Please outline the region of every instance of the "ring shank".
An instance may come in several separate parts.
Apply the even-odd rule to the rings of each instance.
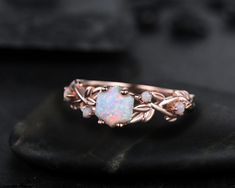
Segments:
[[[72,109],[81,109],[84,117],[90,117],[92,114],[97,116],[101,125],[105,123],[111,126],[119,126],[131,123],[142,121],[146,122],[150,120],[156,111],[162,113],[167,121],[172,122],[184,114],[185,109],[190,109],[194,107],[194,95],[184,90],[177,90],[147,85],[136,84],[120,82],[91,80],[76,79],[67,87],[65,87],[64,95],[64,99],[69,102]],[[125,114],[129,114],[126,118]],[[116,106],[113,110],[113,105]]]
[[[138,90],[145,91],[153,91],[161,93],[165,95],[165,96],[169,96],[173,94],[175,90],[171,89],[164,88],[158,87],[147,85],[135,84],[120,82],[107,81],[89,80],[84,80],[78,79],[77,82],[81,82],[84,86],[106,86],[110,87],[115,86],[120,86],[125,88],[125,87],[133,91],[140,91]]]

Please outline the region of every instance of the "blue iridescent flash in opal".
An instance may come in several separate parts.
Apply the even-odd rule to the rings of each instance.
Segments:
[[[117,86],[116,86],[109,88],[109,90],[108,91],[99,93],[97,97],[96,104],[96,108],[95,113],[98,118],[102,120],[108,125],[113,128],[116,124],[121,123],[127,123],[131,120],[133,112],[134,103],[134,99],[132,96],[128,95],[123,95],[120,93],[121,89],[121,87]]]

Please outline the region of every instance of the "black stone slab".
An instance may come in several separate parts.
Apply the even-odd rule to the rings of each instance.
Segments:
[[[197,95],[197,107],[183,118],[174,123],[167,123],[160,114],[156,114],[155,116],[149,123],[132,125],[121,128],[110,128],[107,126],[101,126],[96,123],[96,117],[89,119],[83,119],[80,111],[72,111],[68,107],[62,100],[62,92],[58,92],[52,95],[23,121],[18,123],[15,127],[10,138],[10,145],[12,149],[17,155],[30,162],[53,170],[87,173],[96,172],[114,174],[147,173],[153,174],[158,173],[179,172],[177,171],[192,172],[196,171],[206,172],[211,171],[216,172],[235,168],[235,138],[234,133],[235,129],[234,122],[235,118],[234,101],[234,95],[201,88],[191,87],[185,87]]]

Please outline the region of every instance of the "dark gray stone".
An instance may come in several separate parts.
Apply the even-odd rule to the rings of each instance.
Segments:
[[[178,40],[187,39],[201,39],[205,38],[208,34],[208,29],[206,21],[198,14],[189,9],[183,9],[177,14],[176,14],[172,21],[170,30],[173,37]]]
[[[233,100],[234,95],[193,87],[185,87],[197,95],[198,99],[196,109],[186,114],[186,116],[175,123],[171,124],[166,122],[158,113],[149,123],[132,125],[121,128],[110,128],[107,126],[98,126],[96,117],[89,120],[82,118],[82,114],[78,111],[72,111],[62,100],[62,92],[51,96],[39,107],[24,120],[16,125],[10,137],[10,144],[12,149],[17,155],[34,164],[55,170],[86,173],[90,173],[94,172],[113,174],[142,174],[140,173],[150,174],[176,172],[182,171],[187,172],[192,172],[196,171],[205,172],[214,172],[233,169],[235,164],[235,151],[234,146],[235,140],[234,133],[235,129],[234,124],[235,113]]]
[[[125,8],[125,4],[121,1],[114,0],[110,1],[105,0],[99,1],[90,0],[88,1],[78,1],[74,0],[68,1],[64,0],[56,1],[55,0],[45,1],[32,0],[33,2],[26,0],[12,0],[8,2],[6,1],[0,2],[0,47],[38,49],[54,49],[77,50],[88,52],[93,51],[111,52],[122,51],[126,51],[130,44],[135,34],[132,19],[128,12]],[[108,6],[100,6],[105,4]]]

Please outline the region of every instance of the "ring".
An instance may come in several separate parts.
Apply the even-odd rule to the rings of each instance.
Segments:
[[[98,124],[106,124],[111,127],[121,127],[125,125],[135,123],[140,121],[145,122],[149,121],[157,111],[158,112],[162,113],[167,121],[172,122],[184,114],[185,110],[194,107],[194,95],[184,90],[167,89],[153,86],[132,84],[119,82],[100,81],[76,79],[69,86],[64,88],[64,100],[68,102],[71,108],[75,110],[81,109],[84,118],[88,118],[95,114],[98,118]]]

